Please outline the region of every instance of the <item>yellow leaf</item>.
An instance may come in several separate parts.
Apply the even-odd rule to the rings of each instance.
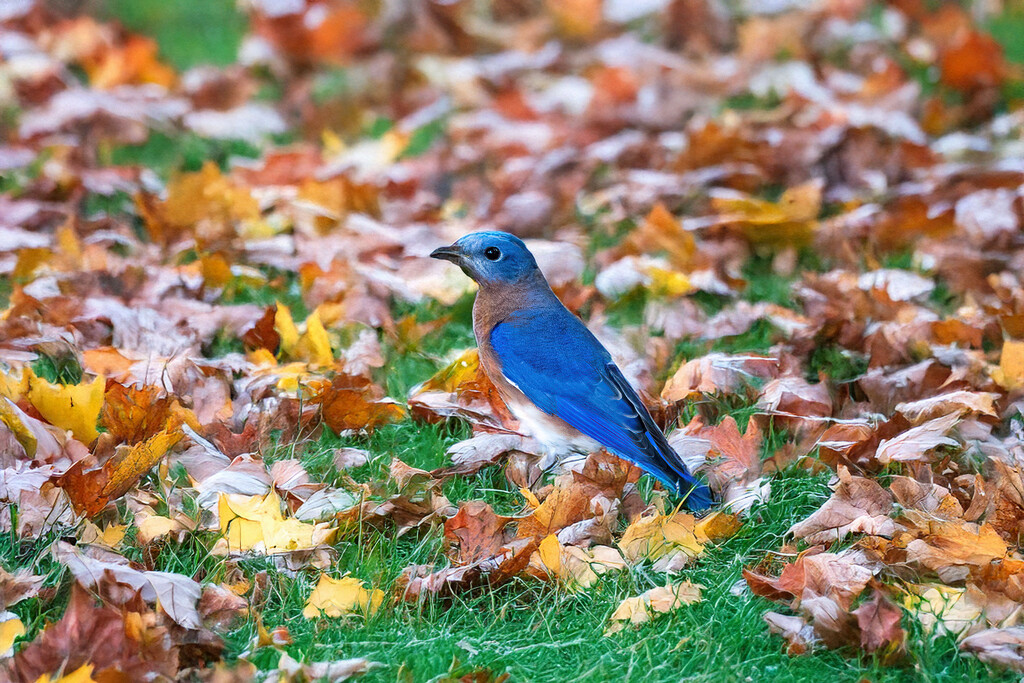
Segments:
[[[645,269],[651,280],[649,288],[652,293],[658,296],[669,297],[680,297],[690,292],[694,289],[688,277],[683,273],[654,266],[649,266]]]
[[[113,548],[120,544],[127,532],[127,525],[121,525],[111,524],[102,530],[97,526],[87,521],[84,526],[81,540],[85,543],[92,543],[101,545],[109,548]]]
[[[266,496],[244,496],[233,494],[221,494],[218,506],[221,528],[230,551],[258,550],[270,554],[310,548],[332,542],[337,530],[327,523],[308,523],[292,518],[285,518],[282,513],[280,500],[272,489]]]
[[[168,426],[148,439],[133,446],[119,448],[114,457],[105,465],[104,470],[109,466],[109,478],[102,490],[103,495],[114,497],[120,496],[144,474],[160,461],[167,453],[183,436],[179,425],[172,425],[169,420]]]
[[[29,457],[34,457],[38,446],[38,439],[22,421],[14,404],[9,398],[0,396],[0,421],[7,427],[22,446]]]
[[[527,504],[534,509],[538,508],[541,504],[539,500],[533,492],[526,488],[520,488],[520,492],[526,500]]]
[[[564,576],[571,588],[580,589],[586,588],[594,584],[600,575],[610,570],[621,570],[627,565],[617,550],[608,546],[599,545],[589,550],[585,550],[576,546],[563,546],[561,558]]]
[[[278,300],[276,307],[274,328],[280,337],[280,350],[283,355],[290,356],[295,347],[298,343],[300,335],[289,308]]]
[[[15,640],[27,632],[21,620],[17,616],[10,612],[4,612],[0,614],[0,642],[0,657],[8,655],[12,649]]]
[[[91,444],[98,437],[97,424],[103,401],[106,380],[101,376],[95,378],[91,383],[75,385],[55,385],[42,378],[32,375],[29,379],[28,397],[31,403],[47,421],[62,429],[70,430],[75,438],[85,444]]]
[[[329,366],[333,364],[334,358],[328,334],[322,323],[320,309],[318,308],[306,319],[306,330],[299,340],[294,350],[296,357],[319,366]]]
[[[1006,389],[1013,389],[1024,386],[1024,341],[1005,340],[1003,345],[999,367],[991,372],[994,380]]]
[[[365,588],[359,579],[347,576],[340,579],[335,579],[325,575],[321,575],[319,582],[313,591],[303,611],[304,618],[311,619],[321,615],[331,617],[341,617],[357,612],[367,616],[375,614],[383,602],[385,596],[382,590]]]
[[[30,371],[24,370],[16,377],[10,374],[0,373],[0,397],[5,397],[16,403],[28,392]]]
[[[590,38],[596,33],[601,24],[603,14],[601,0],[546,0],[545,6],[559,31],[564,35],[570,38]]]
[[[138,524],[137,538],[138,542],[144,545],[151,543],[155,539],[168,535],[172,532],[184,529],[184,526],[179,522],[164,516],[156,515],[149,515]]]
[[[538,553],[543,564],[552,575],[561,578],[562,572],[562,563],[561,559],[562,549],[562,545],[554,534],[550,534],[541,542],[538,548]]]
[[[904,599],[904,607],[914,613],[924,628],[925,632],[930,634],[937,627],[943,633],[958,635],[977,622],[978,618],[982,616],[986,602],[985,596],[976,588],[968,589],[952,587],[941,584],[908,585],[908,591]]]
[[[96,683],[91,675],[94,669],[93,664],[86,664],[76,669],[76,670],[57,679],[52,679],[50,675],[46,674],[39,677],[35,683]]]
[[[673,552],[681,551],[690,557],[695,557],[703,552],[704,546],[697,537],[695,531],[695,517],[685,513],[666,515],[656,512],[642,515],[627,528],[618,544],[627,560],[633,562],[645,559],[656,560]]]
[[[649,590],[639,596],[628,598],[622,601],[610,618],[611,623],[604,633],[608,636],[624,629],[627,624],[638,625],[649,621],[659,615],[675,610],[682,606],[695,603],[701,600],[702,585],[685,581],[675,584],[669,584]]]
[[[697,522],[694,531],[696,537],[700,543],[714,542],[732,537],[742,526],[738,515],[720,511],[716,511]]]
[[[810,241],[818,225],[817,217],[820,211],[822,199],[822,184],[816,180],[785,190],[777,203],[749,196],[712,196],[712,207],[722,215],[723,220],[735,224],[753,244],[789,245],[803,245]]]

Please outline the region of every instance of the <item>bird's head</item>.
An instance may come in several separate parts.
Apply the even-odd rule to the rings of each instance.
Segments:
[[[451,245],[434,250],[431,257],[450,261],[461,267],[465,273],[482,286],[519,283],[537,276],[540,272],[535,259],[521,239],[509,233],[497,231],[485,231],[468,234]]]

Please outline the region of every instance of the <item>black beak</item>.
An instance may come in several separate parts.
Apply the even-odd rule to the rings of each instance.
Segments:
[[[461,266],[462,252],[459,246],[454,244],[449,246],[436,249],[430,254],[430,257],[443,260],[447,260]]]

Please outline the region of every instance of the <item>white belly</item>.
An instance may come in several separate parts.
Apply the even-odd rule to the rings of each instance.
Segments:
[[[570,456],[595,452],[602,448],[601,444],[576,430],[560,419],[550,416],[539,409],[516,389],[513,395],[505,395],[507,392],[501,392],[510,411],[520,421],[520,432],[537,440],[549,454],[560,460]]]

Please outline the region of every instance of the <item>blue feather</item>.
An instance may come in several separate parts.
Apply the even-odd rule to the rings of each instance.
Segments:
[[[700,510],[712,504],[711,491],[691,474],[668,443],[637,394],[614,363],[609,353],[580,321],[552,297],[555,305],[516,312],[492,328],[489,341],[504,376],[545,413],[558,417],[580,432],[599,442],[611,452],[635,464],[655,476],[685,498],[688,507]]]

